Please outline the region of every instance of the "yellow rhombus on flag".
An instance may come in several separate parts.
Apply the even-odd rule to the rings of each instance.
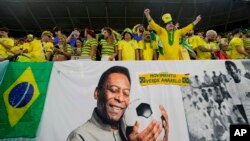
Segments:
[[[30,107],[38,97],[40,94],[38,87],[31,69],[29,66],[12,85],[4,92],[3,96],[7,111],[8,115],[8,119],[11,126],[12,127],[14,127],[25,114],[28,110]]]

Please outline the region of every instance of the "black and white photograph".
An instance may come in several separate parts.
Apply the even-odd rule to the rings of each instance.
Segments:
[[[211,66],[205,66],[189,75],[190,84],[189,86],[181,87],[181,91],[183,96],[183,102],[186,115],[189,133],[190,141],[229,141],[229,133],[230,131],[229,126],[232,124],[249,124],[250,118],[250,89],[248,85],[250,81],[249,77],[249,62],[237,61],[222,61]]]

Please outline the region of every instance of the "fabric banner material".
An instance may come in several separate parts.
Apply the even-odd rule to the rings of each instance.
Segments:
[[[156,70],[170,72],[176,72],[176,67],[167,67],[174,64],[174,62],[169,64],[158,62],[90,62],[68,61],[70,62],[55,63],[52,71],[48,93],[43,116],[38,134],[37,140],[41,141],[54,140],[66,140],[70,132],[84,123],[90,118],[93,110],[96,106],[97,102],[94,98],[94,92],[100,77],[103,72],[112,66],[123,66],[129,69],[131,77],[131,86],[130,105],[126,111],[124,118],[127,126],[133,126],[136,120],[138,120],[140,124],[140,131],[152,120],[155,119],[161,122],[161,116],[159,106],[161,103],[168,112],[170,129],[169,140],[180,140],[184,141],[188,139],[187,125],[185,117],[181,93],[178,85],[156,85],[142,86],[140,85],[139,74],[143,74],[147,73],[156,72]],[[148,118],[137,116],[136,109],[141,103],[150,105],[152,113]],[[163,136],[164,132],[160,134]]]
[[[46,97],[47,88],[51,72],[52,63],[10,63],[9,65],[2,84],[0,86],[0,95],[1,93],[0,102],[0,114],[1,112],[0,121],[0,138],[5,138],[6,140],[17,140],[14,138],[18,138],[23,141],[23,138],[32,138],[36,137],[37,129],[38,129]],[[6,138],[11,138],[7,139]]]
[[[125,125],[124,130],[134,125],[137,120],[140,124],[140,131],[144,129],[153,119],[161,121],[161,114],[159,108],[160,104],[164,106],[168,114],[170,128],[169,137],[169,141],[179,141],[222,140],[229,141],[229,124],[249,124],[250,118],[250,91],[249,87],[250,75],[250,61],[246,60],[241,60],[229,61],[224,60],[220,61],[160,61],[108,62],[78,61],[72,61],[58,62],[54,63],[50,79],[44,80],[44,78],[50,78],[43,73],[38,76],[34,73],[33,65],[26,66],[22,64],[22,71],[16,74],[14,70],[21,67],[13,68],[13,64],[9,65],[11,72],[6,73],[3,83],[0,87],[1,101],[0,100],[1,113],[6,113],[0,117],[0,121],[9,124],[4,124],[0,123],[0,135],[3,131],[6,133],[19,126],[20,122],[25,119],[29,111],[22,117],[18,120],[15,115],[13,119],[9,120],[6,105],[7,98],[6,93],[10,93],[15,87],[11,86],[16,82],[22,74],[28,74],[32,69],[40,94],[29,109],[42,107],[36,105],[41,95],[41,91],[46,92],[46,87],[43,91],[38,80],[39,79],[49,82],[44,110],[39,112],[39,114],[43,113],[37,132],[27,131],[34,136],[23,136],[17,133],[10,134],[3,136],[1,141],[12,141],[10,137],[15,135],[20,138],[13,138],[13,141],[33,140],[32,137],[36,136],[35,140],[40,141],[49,141],[66,140],[70,132],[80,126],[88,120],[97,104],[97,102],[94,98],[94,92],[100,77],[104,71],[113,66],[125,66],[130,72],[131,80],[130,103],[123,117]],[[137,110],[144,106],[148,108],[147,116],[140,116]],[[29,89],[28,85],[21,84],[27,86],[24,93],[28,93]],[[44,65],[37,64],[37,68],[44,68]],[[10,78],[10,82],[4,81]],[[32,84],[35,92],[35,84]],[[22,102],[15,104],[22,105]],[[164,135],[163,131],[160,136]]]

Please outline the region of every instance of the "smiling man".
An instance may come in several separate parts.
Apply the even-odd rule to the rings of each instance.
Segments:
[[[167,141],[168,139],[168,135],[169,129],[167,112],[165,110],[163,106],[160,106],[160,110],[162,114],[163,120],[163,129],[162,128],[162,124],[158,121],[154,120],[150,122],[148,126],[140,132],[138,131],[139,127],[139,123],[137,121],[134,126],[132,133],[126,138],[125,134],[122,129],[123,125],[122,118],[125,111],[129,104],[130,99],[131,81],[129,72],[127,68],[119,66],[114,66],[105,71],[102,75],[96,88],[94,93],[94,97],[97,101],[97,106],[94,110],[91,118],[85,123],[73,131],[68,137],[67,141],[98,141],[102,140],[109,141],[127,141],[125,140],[134,141],[162,140]],[[163,139],[159,139],[159,136],[162,130],[164,130],[165,130],[165,135]]]

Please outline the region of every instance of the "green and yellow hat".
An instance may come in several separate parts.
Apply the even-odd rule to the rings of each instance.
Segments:
[[[42,36],[45,35],[49,35],[47,36],[53,37],[53,34],[49,31],[44,31],[42,32]]]
[[[129,33],[133,39],[133,33],[131,29],[129,28],[125,28],[123,32],[122,33],[122,39],[124,39],[125,33]]]
[[[28,34],[27,37],[27,39],[31,39],[31,41],[34,37],[33,34]]]
[[[128,33],[133,34],[132,30],[129,28],[125,28],[123,32],[124,33]]]
[[[174,22],[175,23],[172,19],[171,14],[167,13],[162,16],[162,21],[163,19],[164,24],[168,24],[170,22]]]

